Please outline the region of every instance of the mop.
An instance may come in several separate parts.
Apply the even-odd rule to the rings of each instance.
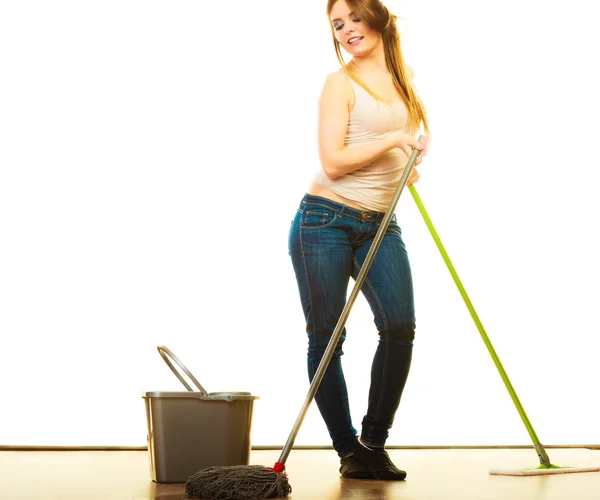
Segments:
[[[355,282],[354,286],[339,319],[311,384],[307,395],[297,419],[278,460],[273,467],[255,466],[217,466],[204,469],[190,476],[185,486],[186,498],[209,500],[258,500],[285,497],[292,492],[285,469],[285,464],[305,416],[323,378],[336,346],[344,328],[351,309],[358,295],[388,227],[401,194],[407,182],[420,151],[415,148],[408,161],[398,185]],[[425,137],[419,136],[419,142],[423,141]]]
[[[489,470],[489,474],[521,476],[600,471],[600,467],[582,467],[560,466],[552,464],[545,450],[533,428],[490,340],[467,294],[443,245],[432,223],[414,186],[410,185],[409,189],[418,208],[443,258],[466,305],[489,352],[512,399],[521,417],[532,440],[541,464],[537,467],[516,469],[494,468]]]

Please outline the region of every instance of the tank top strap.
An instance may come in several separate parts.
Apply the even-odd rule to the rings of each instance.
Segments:
[[[372,97],[367,91],[347,74],[342,70],[339,70],[343,72],[350,84],[353,91],[355,102],[355,106],[357,102],[363,102],[365,98]]]

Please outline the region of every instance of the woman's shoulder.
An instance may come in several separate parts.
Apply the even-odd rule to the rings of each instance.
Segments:
[[[355,102],[355,93],[349,78],[344,71],[342,68],[327,74],[321,95],[321,103],[338,103],[340,106],[343,102],[347,106],[349,113],[354,108]]]
[[[326,76],[324,84],[324,88],[327,90],[334,91],[337,93],[342,93],[350,96],[353,94],[353,90],[350,79],[343,69],[344,68],[340,68],[336,70],[331,72]]]

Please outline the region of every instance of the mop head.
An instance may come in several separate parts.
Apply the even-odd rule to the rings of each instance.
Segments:
[[[185,485],[185,498],[211,500],[259,500],[273,498],[286,497],[290,494],[292,489],[284,472],[278,473],[269,468],[262,466],[215,466],[204,469],[190,476]]]
[[[512,469],[490,469],[489,473],[493,475],[527,476],[536,475],[562,474],[584,472],[600,472],[600,467],[578,467],[560,466],[552,465],[549,467],[541,465],[536,468]]]

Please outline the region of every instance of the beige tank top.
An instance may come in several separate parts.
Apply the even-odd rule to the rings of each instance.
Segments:
[[[315,182],[369,210],[385,212],[390,204],[409,157],[399,148],[394,148],[363,167],[335,179],[329,179],[321,169],[314,178]],[[355,103],[350,115],[344,144],[347,149],[384,138],[397,131],[408,133],[408,116],[404,103],[400,102],[389,104],[377,100],[358,84],[348,77],[354,91]]]

